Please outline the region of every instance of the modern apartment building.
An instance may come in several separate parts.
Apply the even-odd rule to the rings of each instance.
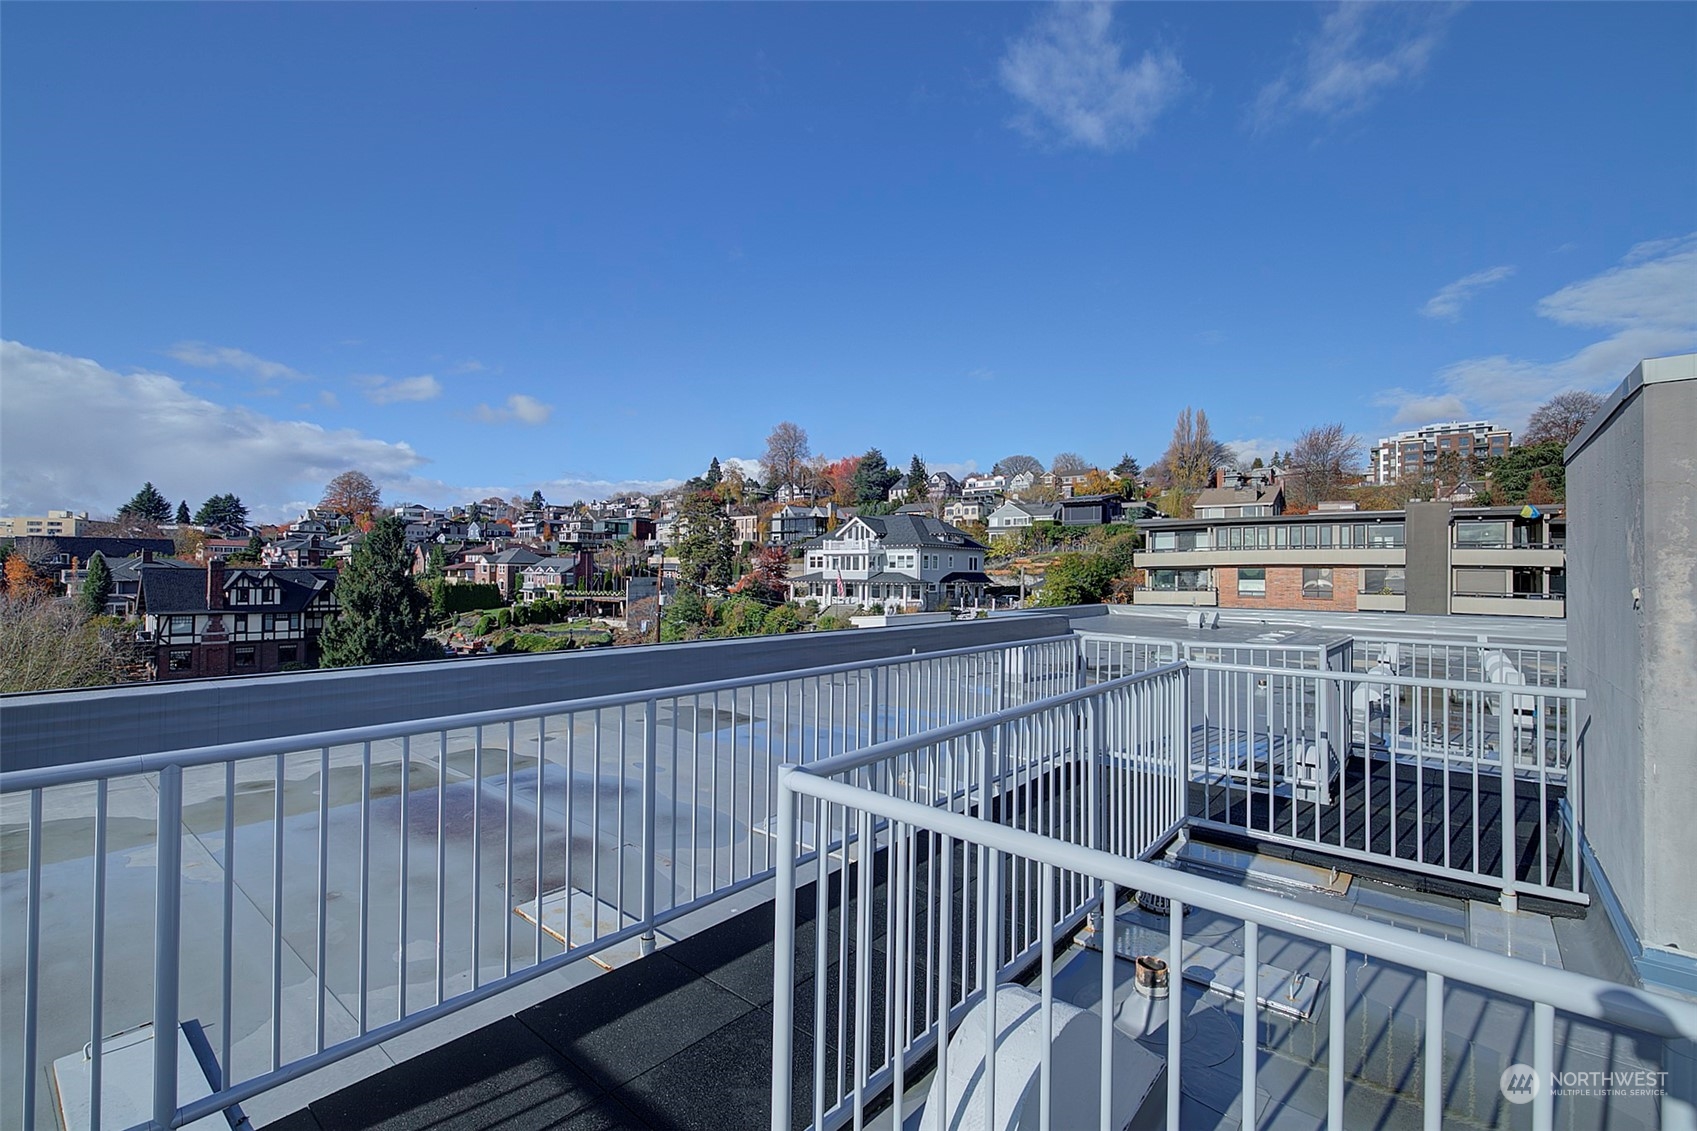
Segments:
[[[1135,598],[1136,603],[1224,608],[1482,614],[1560,618],[1565,612],[1565,516],[1562,508],[1459,507],[1443,502],[1412,503],[1406,510],[1369,512],[1324,510],[1302,515],[1253,514],[1139,521],[1146,544],[1133,560],[1147,575]]]
[[[1370,477],[1375,484],[1389,484],[1405,477],[1417,478],[1429,477],[1437,470],[1440,457],[1450,453],[1460,458],[1463,469],[1472,458],[1492,458],[1506,455],[1512,441],[1512,433],[1485,421],[1457,422],[1436,423],[1381,439],[1371,453]]]
[[[46,515],[5,517],[0,517],[0,538],[47,537],[77,537],[83,535],[90,522],[87,512],[78,513],[67,510],[49,510]]]

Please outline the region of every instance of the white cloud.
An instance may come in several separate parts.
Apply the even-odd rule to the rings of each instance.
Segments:
[[[1441,288],[1422,308],[1421,313],[1428,317],[1454,321],[1459,319],[1462,306],[1478,292],[1491,285],[1511,277],[1516,269],[1511,266],[1498,266],[1472,273]]]
[[[377,405],[385,405],[404,402],[420,402],[434,399],[442,393],[441,383],[433,376],[428,374],[407,378],[395,379],[377,375],[358,376],[353,379],[355,384],[360,387],[368,400]]]
[[[1697,349],[1697,234],[1635,245],[1617,266],[1591,278],[1572,283],[1538,301],[1537,314],[1565,326],[1613,331],[1607,336],[1557,360],[1541,361],[1501,355],[1463,360],[1440,370],[1436,392],[1387,391],[1378,402],[1397,408],[1396,423],[1424,423],[1433,419],[1485,417],[1518,431],[1534,408],[1555,394],[1570,389],[1605,391],[1613,387],[1642,359]]]
[[[1227,445],[1242,466],[1247,467],[1258,457],[1265,463],[1270,463],[1274,453],[1288,453],[1294,445],[1294,441],[1289,439],[1256,437],[1226,441]]]
[[[1327,11],[1317,32],[1303,42],[1301,54],[1280,76],[1262,88],[1250,112],[1251,125],[1262,130],[1302,114],[1335,121],[1366,110],[1386,90],[1421,76],[1442,38],[1454,5],[1395,5],[1348,1]]]
[[[449,367],[446,371],[448,375],[452,376],[483,373],[488,371],[489,367],[477,359],[468,359]]]
[[[90,361],[7,342],[0,343],[0,397],[6,408],[0,420],[0,447],[6,455],[0,470],[0,509],[7,513],[40,513],[52,506],[109,514],[147,480],[173,499],[201,500],[217,492],[235,491],[263,518],[278,518],[283,501],[316,494],[332,476],[351,467],[362,468],[382,485],[405,482],[427,460],[407,444],[378,440],[349,429],[329,430],[311,422],[278,420],[246,408],[219,405],[192,394],[175,378],[155,373],[119,374]],[[76,443],[66,443],[65,406],[76,405]]]
[[[486,404],[480,404],[473,410],[473,418],[481,422],[492,424],[517,423],[533,426],[544,424],[550,419],[553,408],[533,397],[523,394],[513,394],[508,397],[503,407],[493,408]]]
[[[1003,88],[1025,105],[1010,123],[1030,138],[1109,151],[1136,144],[1187,85],[1183,68],[1171,50],[1148,50],[1134,63],[1122,63],[1122,47],[1112,34],[1113,8],[1106,3],[1059,3],[1043,11],[1021,35],[1010,42],[999,64]]]
[[[237,348],[214,346],[194,341],[184,341],[174,345],[165,353],[174,359],[199,368],[231,370],[247,374],[262,382],[276,380],[309,380],[306,375],[284,364],[264,359]]]
[[[339,398],[335,392],[331,390],[321,390],[317,398],[319,406],[328,409],[335,409],[340,407],[340,402]]]

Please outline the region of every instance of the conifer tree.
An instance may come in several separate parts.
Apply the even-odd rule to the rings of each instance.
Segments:
[[[113,577],[103,555],[97,551],[89,560],[80,594],[80,605],[85,615],[90,618],[103,615],[106,609],[106,603],[113,590]]]
[[[907,499],[910,503],[929,500],[928,471],[920,455],[913,454],[908,473]]]
[[[173,513],[169,502],[149,481],[119,510],[120,522],[160,524],[169,521]]]
[[[333,667],[399,662],[431,658],[438,654],[426,639],[429,600],[410,575],[402,520],[392,515],[377,521],[337,580],[336,595],[342,611],[325,629],[322,636],[324,666]]]
[[[175,521],[178,526],[189,525],[192,521],[189,509],[185,499],[179,502],[176,514]]]

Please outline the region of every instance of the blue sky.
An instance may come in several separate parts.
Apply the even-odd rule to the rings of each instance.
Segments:
[[[827,457],[867,449],[964,471],[1014,452],[1156,459],[1182,406],[1205,408],[1222,437],[1263,455],[1311,425],[1339,419],[1364,436],[1464,414],[1515,425],[1553,391],[1613,387],[1637,359],[1697,346],[1697,7],[1691,4],[1261,5],[8,5],[0,49],[0,505],[12,512],[64,505],[110,512],[146,478],[176,499],[234,490],[266,517],[285,517],[346,466],[370,471],[391,499],[439,502],[541,489],[556,502],[688,477],[716,456],[754,459],[775,422],[796,420]]]

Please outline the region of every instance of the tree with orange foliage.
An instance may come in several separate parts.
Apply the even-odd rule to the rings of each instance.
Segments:
[[[832,500],[841,506],[853,505],[855,501],[854,482],[862,457],[854,454],[825,464],[820,470],[820,475],[828,487]]]
[[[21,599],[33,596],[45,595],[48,585],[47,580],[37,573],[25,556],[14,551],[5,558],[4,575],[6,592],[15,599]]]

